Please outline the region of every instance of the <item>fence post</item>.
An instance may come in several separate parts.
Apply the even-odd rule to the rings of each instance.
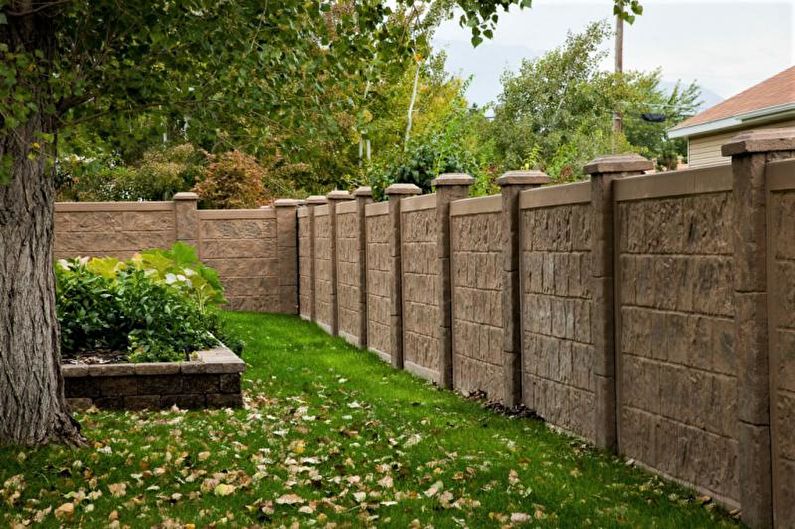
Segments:
[[[742,520],[753,529],[773,527],[773,465],[771,444],[770,381],[770,353],[769,349],[767,253],[768,241],[766,164],[774,159],[795,157],[795,129],[770,129],[742,133],[722,146],[722,155],[732,157],[734,212],[734,268],[735,346],[738,380],[739,457],[738,461]]]
[[[191,192],[179,192],[174,195],[173,199],[175,210],[175,222],[176,240],[189,244],[195,247],[198,255],[199,251],[198,245],[199,241],[199,226],[197,205],[198,201],[198,194]]]
[[[298,260],[297,237],[297,208],[300,201],[293,199],[277,199],[274,203],[277,219],[277,253],[279,277],[279,302],[280,312],[287,314],[298,314]]]
[[[474,182],[474,178],[467,174],[450,173],[441,175],[432,181],[432,185],[436,188],[436,212],[439,231],[437,242],[437,254],[439,270],[439,315],[440,323],[439,346],[441,362],[439,383],[442,388],[453,388],[452,318],[452,283],[450,259],[451,253],[450,212],[450,202],[468,197],[470,187]]]
[[[358,252],[359,274],[359,312],[360,318],[359,333],[359,346],[365,349],[368,347],[368,327],[367,296],[368,292],[367,277],[367,240],[365,211],[366,205],[373,202],[372,195],[373,197],[372,188],[363,186],[356,189],[353,193],[357,203]]]
[[[421,193],[420,188],[413,184],[391,184],[385,191],[389,201],[389,212],[392,228],[392,234],[390,238],[390,254],[392,277],[390,308],[391,358],[393,367],[403,370],[403,332],[402,297],[401,232],[401,211],[400,204],[402,199],[407,196],[417,195]]]
[[[338,285],[337,256],[338,251],[337,244],[337,226],[336,211],[337,203],[344,200],[352,200],[355,198],[346,190],[333,190],[326,195],[329,203],[330,238],[331,258],[330,266],[331,268],[331,297],[330,301],[331,317],[331,333],[334,337],[339,335]]]
[[[326,197],[318,195],[313,195],[306,198],[307,213],[307,217],[309,224],[309,243],[310,250],[309,252],[311,296],[310,301],[310,321],[316,322],[316,292],[317,288],[316,281],[315,248],[315,208],[319,206],[327,203]]]
[[[501,243],[503,258],[502,296],[503,340],[503,405],[513,407],[522,402],[521,298],[520,286],[521,238],[520,226],[519,195],[523,190],[542,186],[551,182],[551,177],[540,171],[509,171],[495,181],[501,189],[502,201],[502,230]]]
[[[595,440],[598,447],[608,450],[615,450],[617,443],[617,417],[615,327],[614,262],[614,217],[613,180],[626,176],[637,175],[653,168],[653,163],[637,154],[623,154],[597,158],[586,165],[584,171],[591,176],[591,243],[592,337],[594,349],[593,371],[595,382]]]

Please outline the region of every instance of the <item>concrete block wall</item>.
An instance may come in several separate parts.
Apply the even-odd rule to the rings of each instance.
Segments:
[[[202,210],[198,211],[199,225],[199,256],[203,262],[217,270],[225,288],[225,293],[231,309],[263,312],[269,310],[279,312],[281,308],[279,285],[279,264],[277,243],[276,214],[274,208],[253,210]]]
[[[290,200],[262,210],[197,211],[195,195],[178,195],[172,203],[56,205],[56,255],[129,255],[141,249],[184,241],[197,245],[200,257],[219,269],[233,308],[296,313],[359,346],[370,349],[392,365],[464,392],[480,391],[510,407],[522,403],[548,421],[607,450],[616,451],[665,476],[687,483],[730,507],[740,507],[744,522],[753,528],[795,528],[795,253],[795,129],[774,129],[742,134],[724,146],[724,155],[733,157],[732,166],[644,175],[652,163],[634,154],[598,158],[585,167],[589,182],[540,187],[550,180],[538,172],[509,173],[500,178],[501,196],[467,199],[471,178],[466,175],[442,175],[433,183],[437,193],[420,197],[417,186],[396,183],[387,189],[388,202],[372,203],[368,188],[308,198],[304,207]]]
[[[382,202],[368,205],[365,212],[366,234],[366,257],[367,261],[366,284],[367,314],[367,347],[375,352],[385,361],[391,363],[393,349],[390,338],[390,300],[392,296],[391,284],[393,272],[390,259],[390,237],[393,232],[393,226],[389,215],[388,202]]]
[[[168,248],[178,240],[193,245],[202,261],[218,270],[231,309],[270,312],[297,313],[298,275],[296,200],[280,200],[275,206],[252,210],[197,210],[198,197],[193,193],[178,193],[171,202],[63,203],[55,204],[55,258],[86,256],[112,256],[122,259],[131,258],[136,252],[151,248]]]
[[[463,392],[483,392],[488,399],[499,400],[503,393],[503,306],[502,293],[503,277],[502,244],[502,197],[498,195],[456,201],[451,205],[450,216],[452,284],[453,373],[453,387]]]
[[[313,289],[315,308],[315,317],[314,321],[328,332],[333,334],[332,293],[332,239],[331,233],[332,225],[329,204],[314,207],[314,267],[315,271]]]
[[[768,228],[772,236],[769,241],[768,252],[770,276],[769,280],[773,286],[769,298],[771,332],[770,389],[772,440],[772,486],[775,522],[776,527],[795,528],[795,244],[795,164],[795,160],[771,163],[767,172],[769,216],[770,224]]]
[[[421,377],[437,382],[441,380],[442,361],[438,346],[440,325],[439,302],[439,265],[437,255],[437,240],[440,235],[436,212],[436,194],[403,199],[401,206],[401,233],[403,336],[403,360],[405,369]]]
[[[738,508],[740,501],[739,485],[737,409],[738,396],[737,367],[734,337],[733,242],[733,209],[731,172],[727,170],[701,170],[700,174],[671,173],[663,189],[653,189],[656,175],[616,181],[616,287],[618,394],[618,450],[670,476],[698,485],[708,494]]]
[[[143,249],[170,246],[177,240],[175,209],[175,202],[120,203],[106,202],[104,203],[58,203],[55,207],[55,240],[54,253],[56,259],[80,256],[113,256],[125,260]]]
[[[298,247],[298,274],[299,314],[303,319],[312,320],[312,309],[311,304],[313,297],[311,266],[312,262],[312,244],[311,221],[309,208],[303,207],[298,209],[297,215]]]
[[[591,241],[591,218],[590,185],[586,182],[524,191],[520,199],[521,223],[522,358],[522,402],[549,422],[588,439],[595,439],[595,380],[593,374],[594,350],[591,336],[592,274],[590,257]]]

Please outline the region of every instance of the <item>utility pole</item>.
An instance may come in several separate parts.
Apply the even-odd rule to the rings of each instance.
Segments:
[[[617,79],[621,80],[621,75],[623,72],[623,28],[624,24],[621,15],[616,15],[615,46],[615,71]],[[613,132],[616,134],[621,133],[623,129],[623,117],[620,108],[615,108],[613,116]]]

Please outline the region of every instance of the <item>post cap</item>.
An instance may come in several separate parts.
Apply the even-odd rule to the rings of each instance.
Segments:
[[[274,205],[276,207],[295,207],[299,206],[301,201],[294,199],[283,198],[275,200]]]
[[[584,172],[588,174],[623,173],[634,172],[640,172],[650,170],[654,167],[653,162],[635,153],[628,153],[624,154],[602,156],[595,159],[585,165]]]
[[[354,198],[347,190],[340,190],[334,189],[325,196],[330,200],[350,200]]]
[[[440,175],[431,182],[434,187],[458,185],[464,185],[468,186],[474,183],[475,179],[471,176],[465,173],[446,173]]]
[[[501,187],[513,185],[536,186],[544,185],[549,183],[553,180],[545,173],[538,170],[523,171],[509,171],[505,173],[496,180],[496,184]]]
[[[385,191],[385,195],[417,195],[421,194],[421,189],[417,186],[413,184],[405,183],[395,183],[387,187]]]
[[[361,186],[354,190],[353,195],[356,197],[372,197],[373,195],[372,188],[369,186]]]
[[[305,201],[307,205],[319,205],[326,204],[328,201],[326,197],[324,196],[317,195],[313,195],[308,197],[307,196],[306,201]]]
[[[178,192],[173,196],[173,200],[177,201],[178,200],[193,200],[195,201],[199,199],[198,194],[193,192]]]
[[[721,151],[723,156],[729,156],[762,152],[768,152],[792,150],[795,151],[795,127],[789,127],[787,128],[781,128],[754,130],[741,133],[735,136],[727,143],[722,145]]]

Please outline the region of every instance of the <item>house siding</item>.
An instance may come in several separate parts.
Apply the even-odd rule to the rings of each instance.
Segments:
[[[731,158],[722,156],[721,151],[721,146],[729,141],[733,137],[742,132],[753,130],[775,128],[790,127],[795,126],[795,120],[789,120],[766,124],[758,126],[738,129],[723,133],[706,135],[698,137],[690,137],[688,145],[688,167],[692,168],[696,168],[714,165],[727,165],[731,163]]]

